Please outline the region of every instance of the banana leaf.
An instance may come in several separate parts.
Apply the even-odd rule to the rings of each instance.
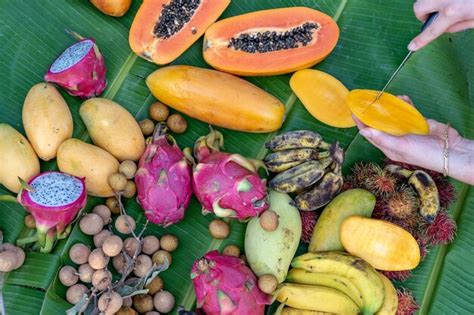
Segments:
[[[0,75],[0,123],[8,123],[23,132],[21,113],[24,97],[31,86],[41,81],[46,70],[59,53],[75,41],[64,30],[72,30],[86,37],[95,38],[105,58],[108,69],[108,87],[103,96],[124,105],[138,120],[146,117],[149,105],[155,101],[146,86],[143,79],[158,67],[141,59],[130,51],[128,43],[129,28],[141,1],[135,0],[130,10],[123,18],[114,18],[103,15],[87,1],[59,0],[0,0]],[[322,11],[334,17],[341,29],[341,37],[335,50],[326,60],[314,67],[334,75],[350,89],[361,88],[380,89],[406,54],[406,44],[419,32],[420,24],[413,15],[411,2],[403,0],[233,0],[222,18],[263,9],[292,6],[308,6]],[[445,35],[413,56],[389,89],[391,93],[409,95],[420,110],[427,117],[450,123],[465,137],[474,138],[473,82],[474,64],[472,57],[474,46],[473,31],[468,31],[454,35]],[[460,227],[454,244],[434,249],[404,286],[412,290],[421,306],[419,314],[474,314],[474,272],[471,265],[474,260],[474,193],[471,187],[454,181],[458,194],[457,201],[450,211]],[[72,306],[65,301],[65,287],[56,279],[59,265],[69,264],[68,249],[76,242],[92,243],[91,237],[83,235],[76,224],[67,240],[62,240],[51,254],[29,254],[23,267],[7,275],[3,293],[8,314],[59,314]],[[243,248],[245,224],[232,221],[230,238],[223,241],[213,240],[208,233],[208,224],[213,216],[203,216],[198,202],[193,200],[183,222],[165,229],[150,225],[145,233],[159,235],[172,232],[179,237],[180,247],[173,255],[172,267],[162,274],[166,289],[174,294],[177,304],[191,310],[196,303],[189,272],[193,261],[212,249],[221,249],[228,244],[236,244]],[[327,141],[339,141],[348,153],[344,169],[359,161],[380,161],[384,156],[356,133],[357,129],[338,129],[326,126],[312,118],[289,88],[289,74],[271,77],[248,79],[277,97],[286,105],[287,115],[282,131],[301,129],[309,129],[319,131]],[[261,159],[266,153],[263,143],[273,134],[249,134],[222,129],[226,140],[226,150]],[[6,240],[13,241],[22,233],[24,210],[15,203],[0,201],[0,228],[4,230]],[[188,118],[189,130],[176,138],[181,147],[191,146],[196,139],[208,131],[207,124]],[[63,93],[74,115],[74,137],[91,141],[77,112],[81,101]],[[201,55],[202,39],[173,63],[207,67]],[[128,200],[125,207],[137,220],[139,228],[145,221],[142,211],[135,201]],[[55,169],[57,164],[53,161],[42,165],[43,169]],[[104,201],[92,198],[87,208]],[[7,191],[0,187],[2,194]]]

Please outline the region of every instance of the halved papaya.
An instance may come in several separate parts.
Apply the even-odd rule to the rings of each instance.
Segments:
[[[291,7],[259,11],[225,19],[214,24],[206,31],[203,50],[206,62],[216,69],[239,75],[259,76],[281,74],[311,67],[326,58],[336,45],[339,37],[339,29],[335,21],[329,16],[319,11],[304,7]]]
[[[191,46],[206,30],[212,23],[216,21],[230,3],[230,0],[144,0],[135,17],[130,30],[129,39],[129,43],[132,50],[139,56],[145,59],[160,65],[172,62]]]

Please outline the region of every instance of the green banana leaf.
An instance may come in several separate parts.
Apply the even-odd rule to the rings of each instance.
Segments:
[[[158,67],[139,58],[130,51],[128,44],[128,30],[141,1],[135,0],[130,11],[123,18],[114,18],[103,15],[87,1],[59,0],[0,0],[0,75],[0,123],[6,122],[23,132],[21,117],[22,103],[27,92],[32,85],[41,81],[44,73],[55,57],[74,41],[64,30],[72,30],[84,36],[95,38],[105,58],[108,69],[108,87],[103,96],[124,105],[138,120],[146,117],[149,105],[155,101],[144,83],[144,78]],[[308,6],[322,11],[334,17],[341,30],[340,40],[332,55],[315,67],[338,77],[349,89],[360,88],[380,89],[406,54],[406,44],[419,32],[420,24],[413,15],[411,1],[401,0],[233,0],[223,17],[264,9],[291,6]],[[392,93],[409,95],[425,116],[444,122],[450,122],[464,136],[474,138],[473,80],[474,66],[472,55],[474,48],[474,32],[468,31],[460,34],[444,36],[414,55],[390,87]],[[432,250],[428,257],[403,286],[412,290],[421,306],[419,314],[474,314],[474,272],[471,265],[474,260],[474,192],[471,187],[454,181],[458,194],[457,202],[450,210],[459,225],[458,237],[453,244]],[[7,275],[3,293],[8,314],[60,314],[72,306],[65,301],[65,288],[57,279],[58,266],[70,263],[67,253],[71,245],[78,242],[92,243],[91,238],[82,234],[76,224],[67,240],[62,240],[51,254],[29,253],[23,267]],[[174,294],[177,304],[189,309],[194,308],[195,298],[189,274],[193,261],[211,249],[221,249],[228,244],[236,244],[243,248],[245,224],[232,221],[230,238],[223,241],[212,240],[208,232],[208,224],[213,216],[202,216],[200,204],[193,199],[183,222],[165,229],[149,225],[146,234],[158,234],[173,233],[179,236],[180,246],[174,254],[171,268],[162,274],[166,289]],[[384,156],[356,133],[357,129],[338,129],[326,126],[311,117],[288,87],[289,75],[248,79],[277,97],[286,104],[287,116],[282,130],[309,129],[319,131],[327,141],[339,141],[347,151],[345,170],[358,161],[378,161]],[[223,130],[226,141],[226,150],[261,159],[266,153],[263,143],[273,134],[252,134]],[[24,210],[14,203],[2,201],[0,205],[0,227],[5,233],[5,241],[13,241],[22,234]],[[176,138],[182,147],[191,146],[196,139],[208,131],[208,125],[188,118],[189,130]],[[89,141],[87,133],[78,113],[81,101],[63,93],[73,113],[75,126],[74,137]],[[207,67],[201,55],[202,39],[173,63]],[[137,219],[139,228],[146,222],[136,201],[130,200],[126,202],[127,211]],[[88,209],[104,201],[94,198],[89,201]],[[56,169],[53,161],[42,165],[44,169]],[[0,187],[0,194],[9,193]]]

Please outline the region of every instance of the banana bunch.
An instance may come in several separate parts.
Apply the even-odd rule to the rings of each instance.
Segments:
[[[378,272],[364,260],[343,252],[334,251],[330,252],[324,252],[308,253],[295,258],[292,263],[293,268],[289,272],[285,283],[280,286],[276,293],[276,299],[287,307],[282,310],[282,314],[316,314],[320,312],[343,314],[395,314],[398,302],[396,291],[391,282]]]
[[[284,133],[276,136],[266,143],[266,148],[272,151],[264,160],[266,166],[269,171],[277,174],[274,178],[269,181],[270,188],[279,192],[286,193],[296,193],[296,197],[291,204],[304,211],[310,211],[315,210],[327,204],[340,190],[343,184],[343,179],[341,171],[342,165],[344,158],[344,152],[337,143],[331,145],[323,141],[321,137],[318,133],[306,130],[299,130]]]

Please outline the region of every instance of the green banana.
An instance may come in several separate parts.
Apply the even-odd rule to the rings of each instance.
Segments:
[[[292,131],[280,134],[274,137],[268,142],[265,144],[266,148],[272,151],[279,151],[291,149],[305,148],[309,148],[316,149],[320,145],[322,138],[318,133],[312,131],[306,130],[300,130],[296,131]]]
[[[331,157],[320,161],[310,160],[276,175],[269,183],[269,187],[279,192],[286,193],[300,191],[314,184],[324,176],[325,170],[332,162]]]
[[[296,149],[280,151],[272,153],[266,156],[264,161],[266,166],[269,171],[277,173],[282,172],[293,167],[303,163],[309,160],[317,160],[329,157],[329,151],[319,152],[313,149],[303,148],[301,149]]]
[[[342,276],[333,274],[307,271],[302,269],[295,268],[290,270],[288,274],[286,279],[288,282],[301,284],[316,285],[324,286],[333,288],[339,290],[347,295],[356,303],[359,308],[362,308],[364,304],[361,294],[355,285],[348,279]]]
[[[377,271],[365,261],[359,258],[343,252],[333,251],[327,252],[320,252],[304,254],[295,258],[292,263],[292,267],[302,269],[313,272],[327,273],[334,274],[347,278],[358,288],[364,302],[361,311],[365,314],[372,314],[379,310],[383,303],[385,295],[385,288],[382,280],[378,275]]]
[[[434,220],[440,208],[439,197],[438,190],[436,184],[429,174],[425,172],[420,170],[416,170],[409,178],[408,182],[416,191],[419,197],[420,201],[420,213],[426,221],[431,222]]]

